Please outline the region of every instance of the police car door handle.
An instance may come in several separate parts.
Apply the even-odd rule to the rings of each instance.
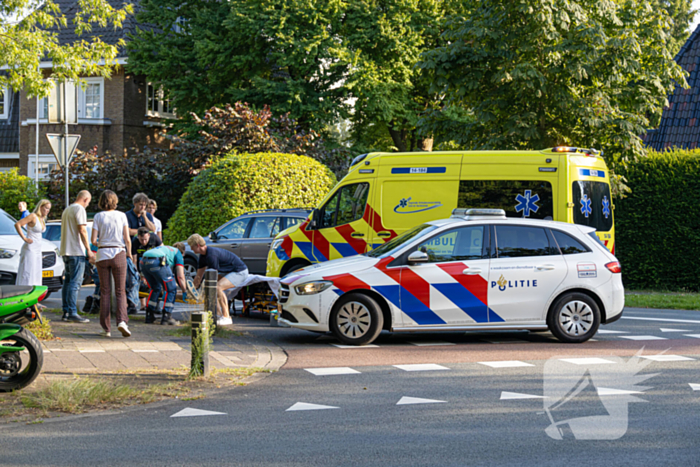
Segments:
[[[482,270],[478,268],[467,268],[463,270],[463,274],[468,275],[477,275],[482,273]]]
[[[535,268],[538,270],[554,270],[555,268],[555,266],[550,264],[543,264],[545,265],[540,265]]]

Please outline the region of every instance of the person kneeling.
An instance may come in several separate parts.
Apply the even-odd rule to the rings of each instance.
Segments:
[[[149,324],[155,322],[155,312],[162,310],[161,324],[175,325],[179,323],[171,317],[177,292],[175,279],[183,292],[183,300],[186,300],[186,287],[182,254],[185,249],[184,243],[176,243],[174,247],[164,245],[147,251],[143,254],[140,264],[141,272],[151,289],[148,299],[145,322]],[[173,277],[173,268],[175,272],[175,277]]]

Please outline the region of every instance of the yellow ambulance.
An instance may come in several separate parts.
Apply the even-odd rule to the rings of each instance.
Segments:
[[[488,208],[503,209],[508,217],[555,220],[594,227],[598,237],[614,255],[614,238],[613,209],[607,166],[597,150],[561,146],[540,151],[492,151],[373,153],[359,156],[353,161],[348,173],[304,222],[280,233],[272,244],[268,255],[267,276],[279,277],[311,264],[365,253],[419,224],[450,216],[454,208]]]

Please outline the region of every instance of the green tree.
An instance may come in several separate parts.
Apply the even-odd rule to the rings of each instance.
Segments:
[[[4,210],[11,215],[18,218],[18,212],[17,207],[19,202],[23,201],[27,203],[27,208],[31,211],[44,196],[43,189],[37,190],[33,180],[29,177],[18,175],[18,169],[14,168],[5,172],[0,172],[0,209]]]
[[[697,11],[692,9],[693,0],[655,0],[654,2],[659,9],[664,9],[673,22],[671,29],[671,37],[669,47],[670,52],[674,55],[678,53],[688,38],[691,32],[688,28],[693,21]]]
[[[333,50],[342,45],[336,32],[342,15],[342,0],[232,0],[225,2],[213,2],[205,0],[143,0],[139,22],[156,25],[160,30],[141,29],[128,44],[130,70],[147,76],[167,89],[179,113],[198,112],[230,102],[245,102],[257,108],[269,104],[277,114],[287,113],[305,127],[319,129],[345,115],[345,89],[332,86],[340,82],[348,69],[334,57]]]
[[[450,17],[445,35],[447,44],[424,54],[420,67],[434,74],[434,89],[450,96],[450,104],[473,112],[474,120],[462,126],[455,138],[460,144],[473,149],[539,149],[560,145],[603,148],[609,167],[613,170],[645,152],[640,136],[659,118],[669,95],[677,84],[687,87],[683,70],[673,61],[670,45],[671,22],[667,14],[640,0],[618,2],[607,0],[522,0],[518,2],[503,2],[492,0],[466,0],[469,15]]]
[[[16,90],[23,89],[31,96],[48,94],[50,83],[43,81],[44,77],[38,65],[43,60],[50,60],[52,64],[52,76],[59,80],[78,80],[83,76],[100,76],[109,77],[115,65],[119,48],[125,45],[123,41],[113,45],[107,44],[98,36],[92,36],[89,41],[82,39],[70,44],[59,45],[59,29],[73,28],[78,36],[90,32],[94,26],[120,28],[127,15],[133,12],[133,7],[127,4],[121,9],[113,8],[109,0],[76,0],[78,12],[74,17],[73,24],[69,25],[64,13],[53,0],[5,0],[0,3],[0,64],[6,67],[0,77],[0,87],[8,86]]]

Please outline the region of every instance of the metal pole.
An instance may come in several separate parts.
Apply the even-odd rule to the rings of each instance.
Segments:
[[[217,306],[218,302],[217,297],[217,286],[218,272],[214,269],[206,269],[204,276],[204,297],[205,311],[211,312],[214,324],[216,327],[217,319]]]
[[[69,205],[69,163],[68,144],[67,140],[68,130],[67,109],[66,82],[63,82],[63,100],[64,104],[63,106],[64,132],[63,140],[64,146],[65,179],[65,207],[67,208]]]
[[[210,374],[209,357],[208,318],[209,313],[206,311],[192,313],[191,318],[191,369],[199,367],[202,371],[201,375],[207,378]],[[196,345],[202,345],[203,348],[196,350]]]
[[[37,101],[36,124],[36,134],[35,157],[35,183],[38,191],[39,185],[39,171],[38,167],[39,163],[39,142],[40,128],[39,124],[40,114],[40,98],[37,94]]]

